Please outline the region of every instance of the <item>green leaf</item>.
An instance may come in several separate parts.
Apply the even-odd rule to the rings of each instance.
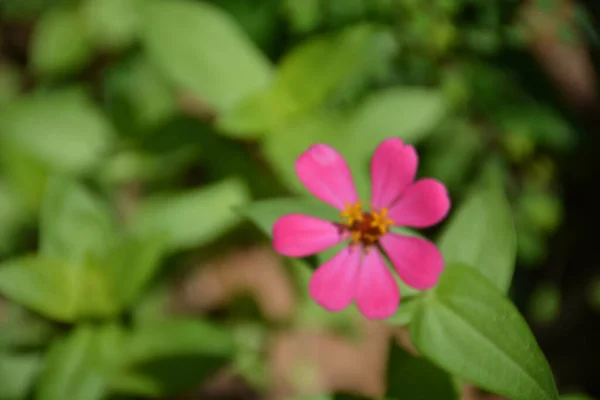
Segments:
[[[42,207],[40,221],[40,256],[59,259],[76,263],[81,263],[90,260],[97,260],[103,256],[114,237],[115,225],[107,205],[103,203],[83,186],[67,178],[61,177],[54,177],[48,181],[46,193]]]
[[[70,89],[55,92],[39,93],[27,96],[3,109],[0,115],[0,145],[13,147],[45,163],[50,167],[67,172],[81,173],[98,164],[111,145],[113,133],[112,129],[105,118],[82,90]]]
[[[506,293],[510,286],[514,269],[516,256],[516,235],[511,210],[500,180],[494,175],[473,191],[456,212],[448,224],[438,242],[447,264],[462,263],[476,268],[496,286]]]
[[[41,359],[39,355],[33,354],[13,354],[0,352],[0,400],[18,400],[25,399],[33,385],[41,364]]]
[[[328,220],[335,221],[339,219],[339,212],[334,208],[318,200],[306,197],[292,197],[290,198],[282,198],[257,201],[250,204],[239,209],[238,212],[252,222],[270,238],[272,234],[272,228],[275,221],[284,215],[289,214],[303,214]]]
[[[365,24],[360,24],[345,29],[338,33],[326,35],[305,42],[286,55],[277,68],[277,72],[272,84],[268,89],[248,97],[230,112],[223,115],[218,123],[222,129],[238,136],[254,136],[267,132],[278,134],[274,130],[281,128],[293,119],[311,112],[336,97],[344,96],[344,92],[354,91],[372,81],[380,74],[382,66],[387,66],[395,49],[395,44],[391,33],[386,29]]]
[[[99,327],[85,326],[78,327],[65,338],[53,344],[48,351],[36,394],[35,400],[100,400],[106,396],[111,375],[120,363],[123,354],[124,332],[117,326],[111,325]]]
[[[271,78],[272,71],[267,59],[252,43],[231,17],[211,4],[181,0],[165,1],[150,0],[145,2],[142,11],[141,27],[143,44],[151,57],[162,70],[179,88],[190,91],[200,98],[205,100],[219,111],[227,110],[245,97],[266,87]]]
[[[5,296],[15,302],[23,305],[44,315],[57,320],[72,320],[76,314],[76,294],[73,282],[73,268],[64,262],[29,257],[20,259],[7,261],[0,265],[0,292]]]
[[[413,400],[454,400],[458,398],[451,377],[445,372],[425,359],[412,356],[403,349],[396,345],[392,345],[388,361],[387,378],[388,386],[386,392],[386,397],[400,399],[405,398]]]
[[[426,357],[447,371],[484,389],[515,400],[556,400],[558,396],[551,370],[527,324],[513,304],[488,280],[471,267],[448,265],[438,285],[424,300],[413,318],[411,325],[411,337],[415,346]]]
[[[367,140],[371,143],[377,143],[390,137],[398,137],[407,143],[416,143],[423,139],[440,121],[445,111],[445,105],[441,93],[435,90],[412,87],[393,87],[388,89],[378,91],[371,95],[357,111],[353,118],[349,135],[357,140],[361,138],[363,143]]]
[[[165,243],[165,239],[163,235],[151,232],[140,236],[127,236],[120,239],[108,253],[108,258],[105,262],[106,268],[110,269],[111,286],[114,291],[114,295],[122,309],[129,307],[138,297],[141,294],[155,274],[160,265],[161,258],[164,254]]]
[[[179,194],[163,194],[148,198],[141,202],[139,207],[132,217],[132,230],[137,233],[152,232],[166,235],[167,239],[166,247],[170,250],[175,250],[203,245],[215,239],[233,227],[239,221],[231,209],[246,202],[249,197],[247,189],[243,183],[235,178],[231,178],[203,188]]]
[[[63,261],[34,257],[26,257],[18,259],[10,260],[0,265],[0,293],[15,302],[23,305],[45,316],[59,321],[72,322],[80,317],[91,316],[95,317],[112,315],[117,311],[115,302],[111,296],[105,276],[99,270],[95,264],[75,265]]]
[[[91,40],[98,48],[110,51],[116,51],[121,50],[133,44],[137,37],[138,23],[138,0],[86,0],[83,4],[82,9],[86,24],[86,29]]]
[[[124,356],[126,360],[124,373],[116,375],[112,383],[114,389],[124,393],[158,396],[176,393],[188,389],[196,384],[209,374],[227,358],[233,355],[235,347],[231,331],[207,321],[195,319],[176,319],[140,325],[129,337],[126,351]]]
[[[54,8],[42,16],[35,29],[30,50],[31,65],[35,72],[43,76],[59,77],[76,72],[86,65],[93,55],[93,48],[87,35],[85,24],[76,8]]]

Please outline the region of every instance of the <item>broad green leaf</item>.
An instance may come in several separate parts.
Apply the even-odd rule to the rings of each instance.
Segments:
[[[125,354],[125,372],[116,376],[112,383],[114,389],[123,393],[157,396],[178,393],[195,385],[211,373],[226,359],[233,356],[235,348],[231,331],[205,320],[177,319],[140,325],[129,337]]]
[[[93,48],[87,35],[85,23],[76,7],[68,8],[55,8],[44,14],[36,25],[30,48],[31,65],[35,72],[43,76],[59,77],[76,72],[87,64],[93,54]]]
[[[165,74],[181,89],[188,91],[205,100],[218,111],[227,110],[245,97],[266,87],[272,76],[271,67],[267,59],[253,44],[231,17],[211,4],[182,0],[163,1],[149,0],[144,3],[142,11],[141,26],[142,41],[148,53]]]
[[[516,235],[511,210],[500,179],[494,175],[488,175],[490,179],[485,181],[473,191],[459,208],[451,219],[438,242],[447,264],[460,263],[477,268],[480,273],[487,278],[497,287],[506,293],[510,286],[515,265],[516,251]]]
[[[95,327],[85,325],[76,328],[65,338],[54,343],[50,348],[47,353],[36,394],[35,400],[97,400],[104,399],[107,393],[110,378],[120,364],[123,355],[124,333],[118,326],[111,325]]]
[[[438,285],[422,302],[411,323],[411,337],[414,344],[421,353],[433,362],[457,377],[473,383],[479,387],[515,400],[556,400],[558,396],[551,370],[527,324],[514,305],[487,279],[471,267],[455,265],[448,265]]]
[[[241,181],[232,178],[199,189],[179,194],[163,194],[143,200],[132,217],[132,228],[135,233],[151,233],[166,234],[167,249],[174,250],[203,245],[215,239],[233,227],[239,221],[232,209],[246,202],[249,197],[247,189]]]
[[[76,182],[64,177],[54,177],[49,180],[41,212],[40,223],[40,256],[59,259],[76,263],[81,263],[91,260],[97,260],[104,255],[110,243],[114,239],[115,225],[108,207],[83,186]]]
[[[76,265],[61,261],[37,257],[26,257],[18,259],[10,260],[0,264],[0,293],[15,302],[23,305],[49,318],[65,322],[72,322],[80,317],[97,317],[113,315],[116,311],[116,305],[112,297],[105,277],[95,264]]]
[[[305,42],[287,54],[278,66],[274,80],[269,88],[244,99],[230,114],[225,113],[218,122],[222,129],[238,136],[256,136],[261,133],[269,132],[276,135],[275,130],[280,129],[293,119],[312,112],[329,101],[332,101],[348,92],[356,91],[380,75],[382,66],[387,66],[395,49],[395,44],[391,33],[386,29],[365,24],[361,24],[344,29],[338,33],[325,35]]]
[[[251,221],[264,233],[270,237],[272,234],[272,227],[276,220],[286,214],[303,214],[320,218],[336,222],[339,218],[339,212],[334,208],[318,200],[307,197],[292,197],[290,198],[281,198],[257,201],[240,208],[238,212]]]
[[[112,129],[105,118],[82,90],[70,89],[61,91],[32,94],[17,101],[2,110],[0,114],[0,145],[14,147],[56,169],[76,173],[84,172],[99,163],[111,144],[113,133]]]
[[[86,23],[86,29],[91,41],[98,48],[110,51],[116,51],[121,50],[133,44],[137,37],[139,15],[138,10],[139,0],[86,0],[83,4],[82,13]]]
[[[387,376],[387,380],[388,384],[386,392],[386,397],[400,399],[404,398],[418,400],[418,399],[427,400],[433,399],[438,400],[457,400],[457,394],[452,382],[451,376],[424,358],[418,358],[411,355],[399,346],[394,344],[391,348],[390,354],[388,359]]]
[[[136,236],[126,236],[120,239],[108,253],[108,258],[103,263],[110,272],[109,274],[113,290],[113,294],[116,298],[121,308],[129,307],[138,297],[146,287],[155,274],[160,265],[160,260],[164,253],[164,246],[165,240],[163,235],[155,233],[147,233]]]
[[[18,354],[4,353],[0,352],[0,400],[18,400],[25,399],[29,393],[33,385],[41,363],[41,357],[36,354]]]
[[[407,143],[416,143],[425,137],[440,121],[445,110],[445,106],[441,92],[430,89],[411,87],[393,87],[388,89],[378,91],[368,97],[352,118],[349,135],[355,140],[364,136],[362,143],[368,140],[372,143],[377,143],[390,137],[398,137]]]
[[[309,40],[292,51],[283,59],[278,67],[274,85],[284,88],[297,106],[299,111],[310,110],[321,104],[329,98],[357,83],[371,80],[383,63],[388,62],[395,49],[395,44],[391,32],[387,29],[366,24],[359,24],[345,29],[338,33],[324,36]]]

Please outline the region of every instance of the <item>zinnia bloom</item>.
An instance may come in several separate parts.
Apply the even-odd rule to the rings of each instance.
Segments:
[[[350,242],[338,254],[320,266],[312,275],[309,286],[310,295],[318,304],[330,311],[340,311],[354,301],[362,314],[370,319],[385,319],[394,314],[398,307],[400,299],[399,288],[383,257],[387,257],[400,277],[408,286],[422,290],[433,287],[437,282],[444,266],[442,255],[435,245],[424,239],[389,232],[391,226],[422,228],[439,223],[448,214],[450,202],[445,186],[437,180],[425,178],[415,181],[418,159],[415,149],[395,137],[382,142],[375,151],[371,163],[371,200],[368,211],[359,200],[349,167],[341,155],[333,148],[324,144],[313,145],[297,159],[295,167],[298,178],[314,196],[340,210],[340,221],[328,221],[301,214],[289,214],[278,219],[273,227],[274,247],[279,254],[292,257],[302,257],[318,253],[344,241]]]

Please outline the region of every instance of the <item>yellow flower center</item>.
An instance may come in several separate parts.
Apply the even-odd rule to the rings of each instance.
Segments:
[[[353,245],[361,244],[366,248],[375,244],[381,236],[388,232],[389,226],[393,224],[393,221],[387,217],[388,210],[385,207],[378,211],[372,210],[368,212],[364,211],[360,202],[353,204],[347,204],[345,209],[340,214],[343,227],[350,233]]]

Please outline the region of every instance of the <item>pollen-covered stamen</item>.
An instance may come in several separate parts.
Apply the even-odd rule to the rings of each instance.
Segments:
[[[365,247],[373,245],[379,240],[381,236],[388,232],[389,226],[393,224],[393,221],[387,217],[387,209],[384,208],[378,211],[372,210],[368,212],[364,212],[360,203],[356,203],[351,205],[347,205],[340,215],[344,229],[349,232],[353,244],[361,244]]]

